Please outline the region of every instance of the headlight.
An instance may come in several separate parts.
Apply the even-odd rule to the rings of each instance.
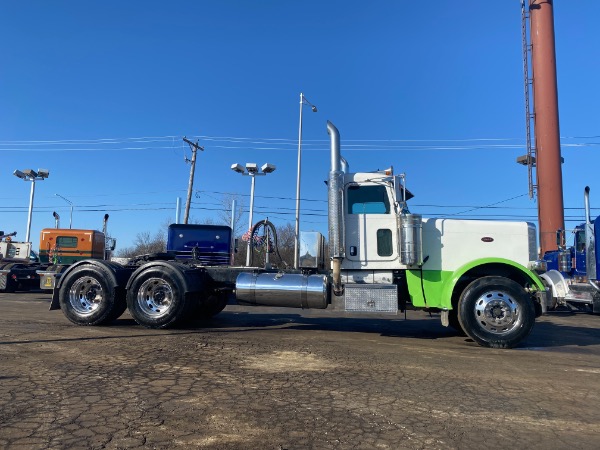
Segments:
[[[534,261],[530,261],[528,267],[531,270],[538,273],[543,273],[547,271],[547,262],[544,260],[536,260]]]

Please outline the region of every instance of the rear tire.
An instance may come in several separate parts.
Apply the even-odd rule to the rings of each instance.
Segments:
[[[16,281],[9,277],[7,277],[5,289],[4,288],[3,292],[8,293],[13,293],[16,291],[17,285]]]
[[[185,289],[181,274],[172,267],[151,267],[139,274],[131,283],[127,292],[127,305],[130,313],[136,322],[145,327],[158,329],[170,327],[190,317],[192,302],[185,298]]]
[[[210,319],[220,313],[226,307],[227,303],[227,294],[220,292],[211,292],[207,297],[200,300],[195,314],[195,317],[200,320],[206,320]]]
[[[116,281],[115,276],[103,267],[92,265],[83,265],[68,273],[62,283],[59,292],[59,302],[64,315],[72,322],[79,325],[101,325],[111,322],[123,313],[126,307],[124,300],[116,293]]]
[[[521,286],[514,281],[503,277],[491,276],[477,279],[468,285],[461,295],[458,306],[458,320],[465,333],[481,346],[496,348],[511,348],[517,345],[528,336],[533,327],[535,320],[535,310],[533,302]]]

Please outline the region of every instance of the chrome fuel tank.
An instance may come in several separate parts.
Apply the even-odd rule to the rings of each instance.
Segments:
[[[241,273],[236,280],[236,298],[239,303],[266,306],[279,306],[284,307],[326,309],[328,302],[328,284],[327,277],[323,275],[288,274],[276,273]]]

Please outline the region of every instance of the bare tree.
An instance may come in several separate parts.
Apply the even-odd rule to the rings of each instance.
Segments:
[[[139,255],[154,253],[158,253],[166,251],[167,235],[167,230],[169,223],[168,219],[165,221],[159,230],[153,235],[148,231],[139,232],[136,236],[133,246],[118,250],[116,254],[117,257],[130,258]]]
[[[277,244],[279,253],[283,261],[285,261],[289,265],[293,267],[294,266],[295,238],[295,228],[291,223],[287,223],[284,225],[276,228],[277,234]]]
[[[232,211],[233,201],[236,202],[234,214],[233,232],[234,236],[240,236],[247,231],[241,221],[241,219],[244,213],[244,204],[240,195],[227,193],[223,195],[219,201],[221,207],[216,209],[213,217],[203,218],[204,219],[191,218],[190,223],[198,224],[217,225],[224,225],[232,227]],[[201,191],[196,191],[196,198],[200,198],[201,194]]]

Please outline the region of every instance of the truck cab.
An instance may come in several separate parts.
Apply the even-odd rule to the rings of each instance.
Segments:
[[[600,292],[599,273],[600,265],[596,259],[600,253],[600,240],[595,238],[600,231],[600,216],[592,220],[589,202],[589,187],[585,187],[584,198],[586,221],[576,227],[573,231],[573,246],[566,246],[566,230],[557,230],[557,237],[558,250],[548,251],[544,255],[548,270],[542,277],[551,290],[554,301],[553,306],[566,306],[595,313],[600,313]]]
[[[106,239],[104,233],[96,230],[45,228],[40,232],[40,248],[39,255],[41,263],[60,264],[71,264],[77,261],[90,258],[97,259],[104,259],[105,255]]]
[[[357,270],[399,269],[407,267],[401,262],[401,249],[400,220],[402,212],[407,212],[406,203],[413,195],[404,188],[403,175],[394,175],[392,166],[388,169],[374,172],[344,174],[344,217],[346,258],[342,263],[342,269]]]

